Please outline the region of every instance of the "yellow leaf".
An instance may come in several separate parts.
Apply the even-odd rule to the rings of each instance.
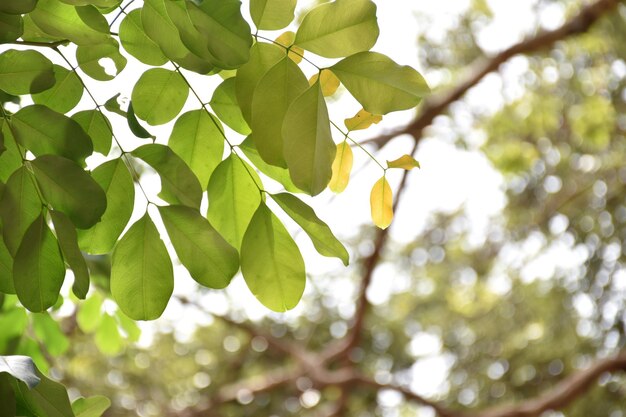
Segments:
[[[353,163],[353,153],[351,148],[346,141],[338,144],[335,159],[332,165],[332,176],[329,185],[330,190],[336,193],[340,193],[345,190],[348,184]]]
[[[323,95],[326,97],[333,95],[337,90],[340,84],[339,80],[331,70],[327,69],[323,69],[321,72],[321,77],[320,81]],[[319,77],[319,73],[315,73],[309,80],[309,84],[312,85],[317,81]]]
[[[410,170],[416,167],[421,169],[419,162],[410,155],[406,154],[395,160],[391,161],[387,161],[388,168],[399,168],[403,169]]]
[[[386,229],[390,225],[393,218],[393,213],[392,192],[390,186],[385,177],[381,177],[373,186],[370,197],[371,211],[372,219],[375,225],[382,229]]]
[[[343,120],[347,129],[351,131],[358,130],[366,129],[372,125],[379,123],[382,119],[382,115],[375,115],[368,112],[363,109],[361,109],[354,117]]]
[[[279,44],[289,48],[288,56],[297,64],[301,62],[303,58],[304,53],[303,49],[297,46],[293,45],[295,38],[295,33],[292,31],[286,31],[274,40]]]

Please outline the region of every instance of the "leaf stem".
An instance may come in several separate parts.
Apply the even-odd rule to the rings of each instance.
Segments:
[[[344,132],[338,125],[331,120],[330,122],[332,126],[336,129],[342,134],[343,134],[345,138],[344,141],[347,140],[351,141],[353,144],[359,148],[365,153],[386,173],[387,169],[387,168],[382,165],[374,156],[359,143],[353,139],[349,136],[349,130],[348,132]]]
[[[257,34],[256,33],[253,37],[262,39],[268,41],[285,49],[288,54],[290,52],[300,57],[320,71],[323,69],[307,58],[304,55],[297,52],[292,49],[293,45],[289,46],[286,46],[276,41]]]

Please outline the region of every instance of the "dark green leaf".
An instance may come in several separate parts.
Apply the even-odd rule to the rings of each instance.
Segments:
[[[131,99],[137,116],[151,125],[158,125],[166,123],[173,119],[178,115],[186,101],[189,91],[189,87],[178,72],[168,70],[161,68],[152,68],[142,74],[140,78],[134,86]]]
[[[60,113],[66,113],[73,109],[79,102],[83,94],[84,89],[79,78],[74,71],[70,71],[63,67],[58,65],[54,65],[55,84],[52,88],[40,93],[31,95],[34,103],[44,105],[51,109]]]
[[[0,155],[0,181],[7,183],[6,182],[12,173],[22,166],[22,156],[14,138],[9,123],[6,123],[4,119],[0,119],[0,131],[4,140],[3,142],[4,150]]]
[[[83,229],[89,228],[98,222],[105,211],[107,204],[106,195],[100,186],[92,179],[90,175],[72,161],[64,158],[52,155],[43,155],[30,162],[42,193],[47,202],[56,210],[60,211],[67,215],[76,227]]]
[[[106,116],[101,112],[97,110],[85,110],[74,114],[70,117],[79,124],[92,140],[94,151],[106,155],[109,153],[112,142],[112,128],[110,123]]]
[[[37,0],[18,0],[20,1],[12,0],[0,0],[0,12],[17,15],[25,14],[31,12],[35,8],[37,4]]]
[[[13,283],[12,275],[12,271],[13,259],[3,239],[0,239],[0,293],[11,294],[15,294],[15,289]]]
[[[224,123],[237,132],[243,135],[248,135],[251,131],[243,117],[237,99],[235,89],[235,78],[233,77],[225,80],[216,88],[211,99],[210,104],[216,114]]]
[[[56,303],[65,275],[65,268],[58,242],[46,223],[44,215],[40,214],[38,218],[29,226],[15,256],[13,268],[13,276],[16,293],[21,303],[29,310],[33,312],[42,312]]]
[[[91,139],[77,122],[62,114],[54,111],[42,105],[31,105],[21,109],[11,117],[11,122],[16,139],[36,156],[51,154],[62,156],[81,164],[93,151],[93,145]]]
[[[211,288],[225,288],[239,269],[239,260],[237,251],[229,244],[223,238],[197,210],[184,206],[168,206],[159,208],[163,222],[181,263],[187,268],[192,278],[202,285]]]
[[[311,10],[304,18],[296,34],[295,44],[318,55],[330,58],[337,58],[368,50],[376,43],[379,33],[376,15],[376,5],[370,0],[336,0],[336,1],[323,4]]]
[[[297,1],[295,0],[250,0],[250,13],[253,21],[259,30],[277,30],[286,27],[294,18],[294,14]]]
[[[253,138],[255,145],[261,156],[267,163],[278,166],[287,167],[283,152],[283,143],[281,132],[284,118],[291,103],[303,92],[309,87],[308,81],[298,66],[286,56],[267,71],[256,87],[252,102],[252,118],[250,126],[254,133]]]
[[[203,109],[186,112],[177,119],[168,142],[170,147],[192,170],[200,182],[202,189],[206,188],[211,174],[222,159],[224,144],[224,136],[221,122],[215,117]]]
[[[35,364],[30,357],[17,355],[12,356],[0,356],[0,373],[6,373],[23,382],[31,389],[38,385],[40,381]]]
[[[252,168],[236,155],[232,154],[220,163],[211,176],[207,190],[209,202],[207,217],[210,222],[215,228],[232,246],[239,249],[246,229],[256,209],[261,201],[261,196],[258,188],[262,183]]]
[[[5,373],[0,373],[0,397],[3,401],[0,410],[0,417],[13,417],[17,416],[16,402],[14,393],[11,385],[11,381],[12,377]]]
[[[148,65],[159,66],[165,64],[168,60],[161,51],[158,45],[147,36],[143,28],[141,20],[141,9],[136,9],[129,12],[127,16],[122,21],[119,28],[119,36],[121,44],[128,53],[136,58],[143,63]]]
[[[0,43],[7,43],[12,42],[18,39],[23,33],[24,29],[23,20],[20,15],[16,15],[8,14],[0,12]]]
[[[172,293],[174,284],[173,275],[173,269],[169,255],[156,227],[147,213],[130,228],[117,245],[113,253],[111,275],[111,293],[123,312],[134,320],[153,320],[159,317],[165,308]]]
[[[132,214],[134,203],[134,185],[130,172],[121,157],[98,166],[92,173],[92,177],[106,193],[107,207],[100,221],[88,230],[78,230],[79,246],[85,251],[92,254],[104,254],[110,252],[127,224]]]
[[[119,115],[125,118],[127,117],[127,113],[121,109],[120,104],[118,100],[120,93],[118,93],[106,101],[104,105],[105,109],[106,109],[111,112]]]
[[[280,221],[269,209],[265,204],[261,203],[252,218],[244,236],[241,249],[241,263],[242,273],[247,285],[256,298],[268,308],[274,311],[281,312],[291,309],[297,305],[303,293],[306,281],[305,266],[298,247]]]
[[[60,247],[66,262],[74,274],[74,283],[72,289],[75,295],[80,299],[84,299],[89,289],[89,272],[84,258],[82,255],[78,246],[76,229],[69,219],[61,212],[51,209],[50,214]]]
[[[55,79],[52,62],[39,52],[31,50],[22,51],[14,50],[8,50],[0,54],[0,89],[12,94],[19,95],[35,93],[39,93],[52,87],[55,83]]]
[[[110,407],[111,403],[109,399],[103,396],[94,396],[86,398],[79,398],[75,400],[72,404],[72,409],[76,417],[101,417],[104,412]]]
[[[35,416],[52,417],[74,417],[71,407],[66,389],[62,385],[47,378],[39,373],[41,381],[35,388],[28,390],[26,385],[16,381],[13,385],[18,403],[20,403]]]
[[[297,187],[312,195],[317,195],[325,189],[332,176],[332,165],[336,152],[336,146],[332,139],[328,112],[319,82],[317,82],[298,97],[293,102],[285,114],[282,129],[282,135],[284,143],[284,156],[288,166],[291,179]]]
[[[129,102],[127,116],[128,125],[132,133],[136,136],[140,138],[150,138],[154,140],[155,136],[150,134],[139,122],[136,117],[132,106],[132,102]]]
[[[409,66],[400,66],[385,55],[374,52],[362,52],[346,58],[332,66],[332,70],[350,92],[369,113],[382,115],[394,111],[409,109],[415,107],[430,90],[424,79],[419,73]]]

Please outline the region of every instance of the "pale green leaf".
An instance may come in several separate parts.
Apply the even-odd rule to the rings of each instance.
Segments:
[[[39,313],[35,314],[31,314],[32,327],[37,338],[42,341],[45,341],[46,351],[51,355],[56,357],[61,355],[68,351],[70,344],[67,336],[65,335],[60,327],[61,323],[53,318],[47,313]]]
[[[44,105],[51,109],[60,113],[66,113],[73,109],[79,102],[83,94],[84,88],[75,72],[58,65],[54,65],[55,86],[43,92],[36,94],[32,94],[33,103]]]
[[[322,255],[332,257],[338,257],[347,266],[349,262],[349,254],[343,245],[334,235],[329,227],[319,218],[311,207],[298,198],[288,193],[273,194],[272,197],[276,202],[308,235],[317,251]]]
[[[70,117],[77,122],[92,140],[94,151],[106,155],[109,153],[112,143],[112,128],[108,119],[101,111],[95,110],[86,110],[75,113]]]
[[[131,99],[137,116],[151,125],[158,125],[166,123],[173,119],[178,115],[186,101],[189,92],[189,88],[181,76],[177,72],[168,70],[161,68],[153,68],[144,72],[133,88]]]
[[[34,23],[44,32],[49,35],[63,39],[66,39],[78,45],[97,45],[111,39],[108,35],[88,25],[81,17],[78,11],[74,6],[66,4],[57,0],[38,0],[37,8],[28,14]]]
[[[89,271],[85,260],[80,251],[78,246],[76,229],[69,219],[61,212],[51,209],[50,214],[57,238],[65,260],[74,274],[74,283],[72,289],[74,294],[80,299],[84,299],[89,289]]]
[[[106,195],[98,183],[93,180],[91,176],[80,167],[70,160],[53,155],[43,155],[28,163],[32,168],[44,198],[53,208],[66,214],[75,226],[82,229],[88,228],[99,222],[107,206]]]
[[[254,23],[259,30],[278,30],[288,26],[294,18],[294,14],[297,1],[295,0],[250,0],[250,13]]]
[[[239,260],[237,251],[228,243],[224,239],[198,211],[185,206],[164,206],[159,208],[165,227],[180,261],[187,269],[194,280],[207,287],[220,289],[226,287],[239,269]]]
[[[332,177],[332,164],[335,157],[336,149],[330,130],[330,123],[326,104],[319,83],[316,83],[294,100],[285,114],[282,130],[282,135],[284,143],[284,155],[292,181],[299,188],[312,195],[317,195],[325,189]]]
[[[76,56],[80,69],[93,79],[100,81],[108,81],[113,79],[126,67],[127,59],[119,52],[119,43],[114,39],[110,38],[96,45],[78,46]],[[104,58],[109,59],[113,62],[115,69],[114,74],[109,74],[101,63]]]
[[[235,78],[226,78],[215,90],[211,99],[210,104],[217,116],[227,125],[235,131],[243,135],[248,135],[251,131],[243,117],[240,106],[237,101],[236,93]]]
[[[287,166],[283,151],[282,128],[285,115],[289,107],[299,95],[307,89],[308,81],[298,66],[289,58],[285,57],[268,70],[258,84],[255,90],[252,102],[252,117],[250,127],[254,133],[253,138],[256,147],[263,159],[269,164],[283,167]]]
[[[295,307],[303,294],[306,278],[304,262],[297,246],[281,222],[270,210],[265,204],[261,202],[250,222],[244,236],[241,248],[241,263],[242,273],[248,287],[256,298],[265,306],[274,311],[281,312],[289,310]]]
[[[153,320],[161,316],[171,296],[174,284],[172,264],[164,243],[161,239],[158,231],[147,213],[142,218],[132,225],[116,246],[112,256],[111,281],[110,279],[111,294],[123,312],[134,320]]]
[[[103,301],[103,298],[99,292],[93,292],[90,297],[80,304],[76,317],[79,328],[85,333],[89,334],[94,332],[100,324],[102,317],[101,309]]]
[[[75,400],[72,404],[72,409],[76,417],[101,417],[106,410],[110,407],[111,403],[109,399],[103,396],[91,396],[93,397],[83,398],[81,397]]]
[[[51,61],[39,52],[31,50],[20,51],[16,50],[8,50],[0,53],[0,88],[9,94],[19,95],[35,93],[39,93],[52,87],[55,83],[54,67]]]
[[[244,154],[258,170],[272,179],[280,183],[288,191],[294,193],[302,193],[304,192],[294,185],[290,177],[289,172],[287,169],[268,164],[262,159],[257,150],[251,137],[249,136],[238,146]]]
[[[146,65],[160,66],[166,63],[168,60],[162,52],[158,45],[151,39],[148,36],[144,30],[141,19],[141,9],[136,9],[129,12],[120,24],[119,31],[119,35],[120,41],[124,49],[131,55]]]
[[[102,315],[101,322],[96,331],[94,337],[94,341],[98,349],[105,355],[110,356],[114,356],[122,352],[124,346],[124,342],[118,330],[117,324],[115,320],[111,315],[104,313]]]
[[[423,77],[415,70],[408,66],[401,66],[383,54],[372,52],[362,52],[343,59],[331,67],[333,71],[352,95],[358,100],[365,110],[373,114],[383,115],[393,111],[405,110],[415,107],[430,91]]]
[[[297,32],[295,44],[307,50],[327,58],[338,58],[369,50],[375,44],[379,34],[379,30],[376,15],[376,4],[370,0],[336,0],[336,1],[319,5],[306,14]]]

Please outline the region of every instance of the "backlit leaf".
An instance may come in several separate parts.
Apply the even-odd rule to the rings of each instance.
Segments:
[[[49,354],[53,356],[59,356],[67,352],[70,344],[67,337],[60,328],[61,323],[52,318],[49,314],[44,312],[44,313],[31,314],[32,327],[38,339],[46,342],[46,349]]]
[[[327,187],[332,175],[332,164],[335,157],[336,147],[332,139],[328,111],[319,83],[316,83],[294,100],[285,114],[282,130],[282,135],[284,143],[284,156],[288,166],[291,178],[296,186],[311,195],[317,195]]]
[[[368,50],[375,44],[379,34],[379,30],[376,17],[376,5],[370,0],[336,0],[336,1],[319,5],[306,14],[297,32],[295,43],[305,49],[324,57],[331,58],[337,58]]]
[[[244,118],[250,125],[252,118],[252,104],[253,94],[259,82],[266,72],[284,57],[284,50],[278,46],[272,44],[261,42],[256,42],[250,50],[250,57],[249,61],[237,70],[235,86],[237,101],[241,109]]]
[[[312,76],[309,80],[309,84],[312,85],[316,83],[319,78],[324,97],[332,96],[337,90],[340,84],[339,79],[333,74],[331,70],[327,69],[322,69],[321,73],[317,73]]]
[[[159,208],[164,224],[173,246],[182,264],[186,267],[193,279],[202,285],[211,288],[225,288],[239,269],[239,260],[237,251],[229,244],[223,238],[197,210],[184,206],[164,206]]]
[[[168,253],[158,231],[147,213],[142,218],[132,225],[116,246],[112,256],[111,278],[110,283],[112,296],[124,313],[134,320],[153,320],[161,316],[171,296],[174,284],[172,264]]]
[[[55,82],[55,76],[52,62],[39,52],[31,50],[22,51],[14,50],[8,50],[0,53],[0,88],[8,93],[18,95],[37,93],[44,91],[52,87]]]
[[[415,107],[425,95],[429,94],[429,89],[424,79],[419,73],[409,66],[400,66],[385,55],[374,52],[361,52],[343,59],[331,67],[332,71],[336,74],[342,83],[359,102],[365,110],[373,114],[386,114],[393,111],[404,110]]]
[[[93,292],[85,301],[81,303],[76,316],[77,322],[79,327],[83,332],[88,334],[94,332],[100,324],[102,316],[101,307],[102,307],[103,299],[99,292]]]
[[[353,164],[353,153],[349,144],[345,141],[337,145],[336,155],[332,165],[332,177],[329,183],[329,189],[335,193],[342,193],[348,185]]]
[[[261,182],[253,169],[236,155],[232,154],[219,164],[211,176],[207,190],[209,202],[207,217],[211,224],[224,238],[230,244],[238,250],[241,246],[241,242],[246,229],[253,215],[261,200],[260,192],[256,184],[260,186]]]
[[[79,102],[83,94],[84,89],[78,77],[74,71],[70,71],[63,67],[58,65],[54,65],[55,84],[52,88],[37,94],[32,94],[33,103],[44,105],[51,109],[60,113],[66,113],[73,109]]]
[[[297,1],[295,0],[250,0],[250,13],[253,21],[258,30],[276,30],[281,29],[289,25],[294,18],[294,14]]]
[[[391,161],[387,161],[388,168],[399,168],[407,170],[410,170],[414,168],[420,168],[420,163],[410,155],[406,154],[395,160]]]
[[[356,115],[351,118],[345,119],[344,123],[346,127],[349,131],[361,130],[369,128],[373,124],[378,124],[382,120],[382,116],[372,114],[361,108]]]
[[[390,225],[393,218],[393,212],[392,191],[385,177],[381,177],[374,185],[371,191],[370,197],[371,215],[373,221],[375,225],[382,229],[386,229]]]
[[[42,312],[56,303],[65,275],[65,268],[58,242],[46,223],[44,215],[40,214],[38,218],[29,226],[15,256],[13,268],[13,276],[16,293],[21,303],[29,310],[33,312]]]
[[[251,131],[243,117],[236,96],[236,79],[233,77],[225,80],[216,88],[211,99],[210,104],[215,113],[224,123],[237,132],[243,135],[248,135]]]
[[[276,202],[308,235],[317,251],[322,255],[332,257],[337,257],[347,266],[349,262],[349,256],[347,251],[341,243],[334,235],[331,230],[315,213],[313,209],[301,200],[294,196],[288,193],[280,193],[271,196]]]
[[[88,25],[80,16],[77,8],[57,0],[38,0],[37,8],[28,14],[37,26],[46,33],[52,36],[68,40],[78,45],[96,45],[105,42],[111,38],[106,34]]]
[[[241,250],[241,263],[242,273],[248,287],[256,298],[265,306],[274,311],[281,312],[289,310],[296,306],[303,294],[306,278],[304,262],[297,246],[281,222],[270,210],[265,204],[261,202],[250,222],[243,239]]]
[[[62,212],[67,215],[75,226],[82,229],[88,228],[99,222],[107,206],[106,194],[87,172],[70,160],[53,155],[43,155],[30,162],[32,168],[43,196],[54,209]]]
[[[108,81],[113,79],[126,67],[127,59],[119,52],[119,43],[114,39],[110,38],[96,45],[78,46],[76,56],[79,65],[82,71],[95,80],[104,81]],[[106,58],[111,60],[115,68],[113,74],[108,73],[102,65],[100,61]]]
[[[104,313],[102,316],[100,324],[96,330],[94,337],[94,341],[99,350],[104,354],[110,356],[114,356],[122,352],[124,346],[122,337],[119,332],[116,321],[111,315]]]
[[[82,255],[78,246],[76,229],[69,219],[61,212],[51,209],[50,214],[59,244],[65,260],[74,274],[74,283],[72,289],[74,294],[80,299],[84,299],[89,289],[89,271],[84,258]]]
[[[283,151],[282,128],[285,115],[292,102],[309,86],[306,78],[300,69],[291,59],[285,57],[267,71],[259,82],[254,94],[252,102],[252,120],[250,126],[254,133],[253,138],[256,147],[263,159],[269,164],[287,167]]]
[[[224,139],[221,121],[203,109],[186,112],[177,119],[168,142],[171,149],[186,163],[196,176],[203,190],[207,187],[209,179],[216,166],[221,162],[224,148]]]
[[[126,113],[127,120],[129,128],[134,135],[140,138],[148,138],[155,139],[155,136],[151,134],[140,124],[135,115],[134,110],[132,104],[132,100],[128,106],[128,110]]]
[[[104,254],[111,251],[120,235],[126,226],[132,214],[134,202],[134,185],[130,172],[121,157],[104,163],[93,170],[92,177],[105,192],[107,201],[107,207],[101,218],[102,219],[88,230],[78,230],[79,246],[85,251],[92,254]]]
[[[277,37],[275,41],[281,45],[282,45],[290,49],[288,51],[288,56],[297,64],[301,62],[303,58],[304,54],[304,50],[300,47],[294,44],[295,38],[295,33],[291,31],[287,31]]]
[[[158,125],[166,123],[175,118],[181,110],[187,98],[189,91],[187,84],[177,72],[168,70],[161,68],[153,68],[144,72],[133,88],[131,99],[137,116],[151,125]]]
[[[70,117],[79,124],[92,140],[94,151],[106,155],[109,153],[112,142],[112,130],[111,125],[107,117],[101,112],[97,110],[86,110],[75,113]]]
[[[267,164],[260,156],[251,137],[249,135],[239,146],[239,147],[245,155],[259,171],[281,184],[288,191],[294,193],[302,193],[303,191],[296,187],[293,183],[290,177],[288,169]]]
[[[72,404],[72,410],[76,417],[101,417],[104,412],[110,407],[111,401],[107,398],[103,396],[91,396],[93,397],[83,398],[81,397],[75,400]]]
[[[119,35],[120,41],[124,49],[131,55],[146,65],[160,66],[166,63],[168,60],[162,52],[158,45],[151,39],[147,35],[143,28],[141,18],[141,9],[136,9],[129,12],[120,24],[119,31]]]
[[[159,196],[166,201],[172,204],[182,204],[199,209],[203,191],[195,175],[183,160],[167,146],[158,144],[148,144],[135,149],[131,155],[141,159],[153,168],[159,175],[161,179],[161,192]]]

